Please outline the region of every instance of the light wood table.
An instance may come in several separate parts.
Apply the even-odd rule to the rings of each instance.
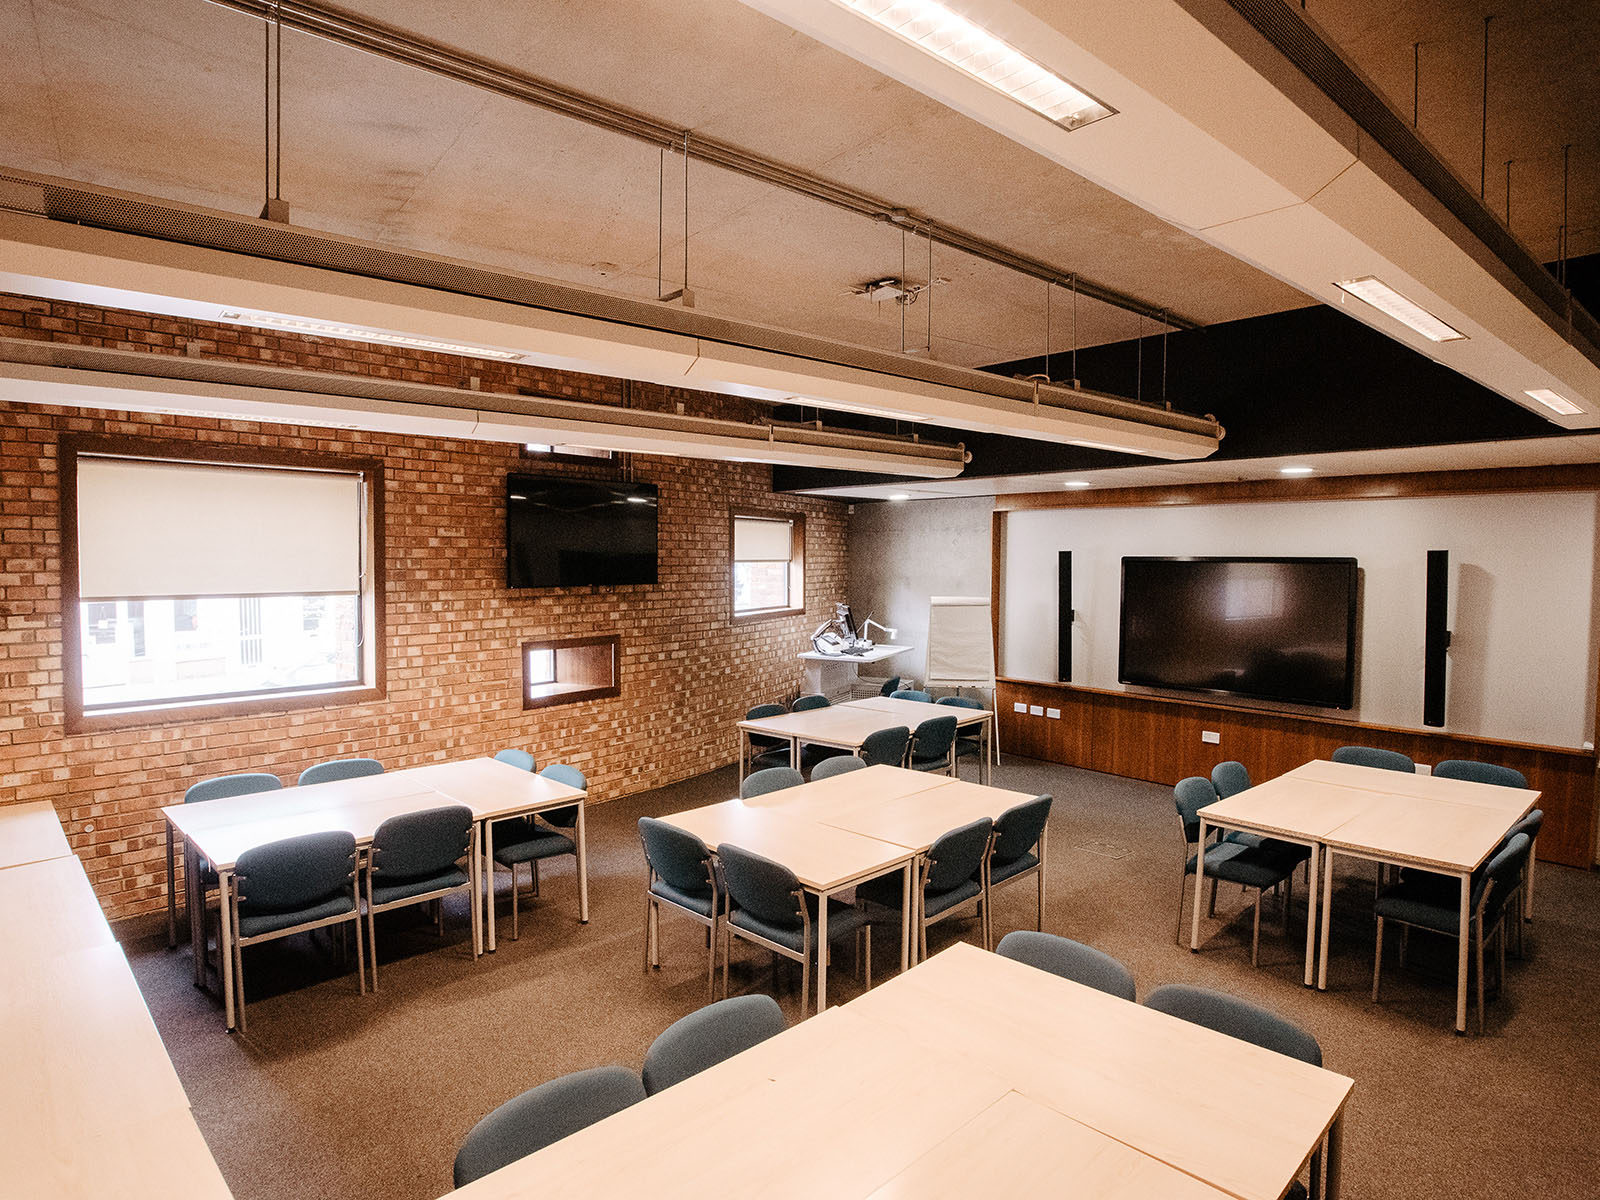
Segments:
[[[1372,793],[1300,777],[1291,772],[1199,809],[1199,846],[1205,847],[1210,828],[1217,827],[1246,831],[1306,846],[1312,851],[1308,867],[1308,908],[1306,926],[1304,985],[1310,988],[1314,984],[1317,953],[1316,924],[1323,839],[1346,820],[1383,801]],[[1195,895],[1191,918],[1191,951],[1198,951],[1202,889],[1204,882],[1204,853],[1197,857]]]
[[[1343,1111],[1353,1085],[1350,1079],[960,943],[846,1005],[846,1010],[921,1044],[929,1054],[957,1055],[977,1070],[997,1075],[1024,1097],[1242,1200],[1277,1200],[1326,1136],[1327,1196],[1339,1196]]]
[[[1513,821],[1530,810],[1541,794],[1537,790],[1513,788],[1470,781],[1399,772],[1327,760],[1316,760],[1293,769],[1284,778],[1305,778],[1388,795],[1404,795],[1489,808],[1509,814]]]
[[[965,1058],[938,1051],[859,1016],[851,1004],[822,1014],[451,1194],[465,1200],[521,1200],[592,1193],[697,1200],[730,1190],[781,1200],[912,1195],[958,1195],[937,1178],[952,1150],[966,1176],[983,1182],[961,1195],[1059,1193],[1068,1179],[1072,1196],[1095,1200],[1220,1200],[1221,1194],[1015,1093],[1003,1076]],[[1043,1163],[1059,1169],[1044,1177],[1049,1189],[1012,1186],[1012,1182],[1039,1178]],[[1006,1137],[1021,1148],[1017,1155],[995,1156]]]
[[[67,857],[73,855],[53,804],[38,801],[0,807],[0,869],[50,859]]]
[[[903,725],[913,731],[922,722],[938,716],[956,716],[958,728],[974,725],[983,727],[985,752],[981,778],[986,784],[992,776],[992,711],[879,697],[738,722],[740,779],[748,773],[752,735],[788,741],[791,767],[800,768],[802,744],[813,744],[857,753],[866,739],[877,731]]]
[[[994,758],[995,736],[994,712],[988,710],[967,708],[963,706],[934,704],[932,716],[954,714],[958,716],[958,730],[976,724],[980,726],[984,750],[980,781],[986,784],[991,781]],[[880,696],[848,702],[844,707],[858,707],[874,709],[898,718],[896,724],[906,724],[914,731],[917,725],[929,718],[929,705],[925,702]]]
[[[865,880],[900,870],[904,874],[901,943],[901,968],[909,966],[917,853],[909,848],[825,825],[788,810],[788,805],[752,804],[737,799],[661,817],[663,821],[695,834],[714,851],[727,842],[782,864],[795,874],[804,889],[819,897],[815,938],[818,949],[817,1013],[826,1009],[828,898]],[[797,794],[806,789],[789,789]]]
[[[113,945],[113,937],[79,860],[73,855],[0,869],[0,911],[6,918],[0,925],[0,961],[9,964],[41,961],[53,956]]]
[[[1539,793],[1531,793],[1522,812],[1511,815],[1494,808],[1402,795],[1391,795],[1335,829],[1324,839],[1324,876],[1319,987],[1325,987],[1331,919],[1333,861],[1336,853],[1402,867],[1414,867],[1458,878],[1459,896],[1456,1033],[1466,1033],[1467,989],[1470,937],[1470,900],[1473,872],[1489,858],[1512,824],[1530,809]]]
[[[340,831],[352,833],[359,848],[369,845],[379,825],[387,818],[451,804],[462,804],[473,811],[475,851],[469,854],[473,901],[471,906],[474,953],[480,953],[484,942],[484,902],[489,906],[488,944],[493,949],[492,851],[490,821],[576,804],[580,919],[587,920],[585,792],[491,759],[436,764],[358,778],[163,808],[162,813],[196,854],[210,862],[218,874],[222,896],[220,932],[225,1025],[234,1029],[235,995],[231,952],[233,935],[228,900],[238,857],[251,848],[313,832]],[[197,939],[197,970],[203,970],[204,936],[200,921],[190,920]],[[190,913],[199,913],[199,896],[192,885],[189,893]]]

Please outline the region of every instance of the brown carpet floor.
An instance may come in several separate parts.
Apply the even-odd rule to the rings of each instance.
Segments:
[[[578,924],[572,858],[546,863],[541,898],[524,900],[521,941],[512,941],[503,874],[499,953],[472,962],[464,901],[448,911],[443,941],[417,909],[379,919],[381,993],[362,997],[320,933],[248,950],[249,1034],[224,1034],[219,1000],[192,987],[188,944],[167,950],[164,922],[139,921],[120,930],[138,979],[209,1143],[237,1200],[427,1200],[449,1190],[453,1157],[465,1132],[495,1105],[528,1087],[574,1069],[615,1062],[637,1068],[653,1036],[704,1001],[704,949],[700,927],[663,915],[663,967],[647,975],[641,968],[644,870],[635,819],[723,799],[736,790],[731,769],[590,810],[591,924]],[[1415,935],[1406,972],[1386,955],[1384,1003],[1370,1003],[1372,865],[1343,861],[1336,879],[1335,936],[1327,994],[1302,988],[1304,889],[1297,889],[1292,937],[1285,939],[1275,910],[1264,911],[1261,968],[1249,967],[1249,909],[1238,889],[1223,888],[1200,955],[1173,943],[1179,838],[1170,789],[1012,757],[996,773],[1000,786],[1055,794],[1048,929],[1089,943],[1127,963],[1143,995],[1161,982],[1186,981],[1233,992],[1297,1022],[1320,1039],[1328,1066],[1357,1080],[1346,1135],[1347,1197],[1592,1197],[1600,1195],[1600,875],[1540,865],[1528,959],[1509,960],[1507,986],[1489,1003],[1485,1036],[1453,1037],[1454,943]],[[772,988],[770,957],[736,942],[732,991]],[[996,932],[1032,926],[1032,885],[1000,893]],[[978,936],[976,921],[948,920],[930,930],[930,949]],[[840,1003],[858,994],[847,953],[830,977],[830,996]],[[798,1013],[798,969],[784,968],[778,996],[792,1020]],[[895,970],[894,933],[884,925],[875,965]],[[1173,1063],[1174,1070],[1226,1069],[1225,1064]]]

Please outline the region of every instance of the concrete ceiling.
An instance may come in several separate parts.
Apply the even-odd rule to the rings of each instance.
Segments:
[[[360,15],[872,194],[1207,325],[1305,306],[1307,297],[971,120],[734,0],[608,0],[511,6],[451,0],[365,0]],[[289,30],[283,34],[283,195],[299,225],[649,297],[680,286],[684,253],[684,160],[629,137]],[[0,164],[242,213],[257,213],[263,202],[263,25],[249,16],[199,0],[12,0],[0,9]],[[928,351],[930,293],[906,308],[849,294],[873,277],[929,278],[927,244],[892,227],[696,161],[688,182],[688,276],[700,309],[890,350]],[[1572,254],[1600,250],[1600,33],[1572,1],[1512,0],[1492,24],[1487,202],[1503,212],[1506,158],[1512,159],[1511,227],[1538,255],[1555,257],[1563,144],[1572,143]],[[1410,114],[1412,42],[1423,40],[1418,129],[1461,177],[1477,181],[1482,9],[1461,0],[1311,0],[1308,14],[1400,111]],[[1073,345],[1092,346],[1156,331],[1127,312],[1055,289],[1047,340],[1045,285],[989,262],[940,247],[931,267],[932,356],[967,367],[1022,359]],[[1568,439],[1564,454],[1594,450],[1587,439]]]

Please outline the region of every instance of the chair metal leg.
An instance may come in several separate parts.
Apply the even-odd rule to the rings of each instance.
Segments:
[[[652,915],[655,907],[653,898],[647,893],[645,901],[644,935],[643,940],[643,970],[648,973],[652,965],[652,942],[651,933]]]
[[[513,862],[510,867],[511,879],[511,906],[513,918],[513,940],[519,940],[520,936],[519,927],[519,908],[518,875],[517,865]]]
[[[1405,969],[1409,946],[1409,926],[1401,925],[1398,957],[1398,964],[1401,969]]]
[[[1214,875],[1210,881],[1210,887],[1207,914],[1207,918],[1214,918],[1218,881]]]
[[[1252,967],[1258,966],[1258,958],[1262,889],[1257,888],[1255,894],[1251,956]]]
[[[1379,992],[1384,929],[1384,920],[1383,916],[1378,916],[1376,927],[1376,943],[1372,990],[1372,1000],[1376,1003],[1379,999]]]
[[[1183,918],[1188,876],[1186,872],[1180,876],[1177,912],[1177,922],[1175,940],[1177,945],[1182,946]]]
[[[1282,900],[1283,920],[1283,930],[1285,938],[1290,935],[1290,924],[1293,890],[1293,878],[1292,873],[1284,879],[1284,891]]]
[[[810,997],[810,971],[811,957],[810,948],[807,944],[801,960],[802,974],[801,1005],[801,1019],[804,1020],[807,1016]],[[775,955],[775,964],[777,956]],[[825,949],[821,952],[825,953]]]
[[[368,930],[367,941],[372,960],[372,987],[375,995],[378,990],[378,971],[375,930],[375,915],[373,909],[371,873],[367,874],[367,909],[366,918]],[[358,938],[360,933],[359,898],[358,896],[358,914],[356,922]],[[358,953],[362,950],[358,939]],[[362,991],[366,991],[363,982]]]
[[[245,994],[242,967],[242,940],[238,933],[237,903],[232,909],[234,934],[232,949],[233,969],[233,986],[236,998],[236,1030],[241,1034],[246,1033],[245,1002]],[[228,898],[224,895],[223,902],[228,903]],[[219,953],[226,952],[219,946]]]
[[[1480,1035],[1484,1033],[1484,957],[1482,917],[1480,913],[1473,922],[1475,930],[1474,943],[1475,963],[1477,974],[1476,996],[1477,1004],[1478,1031]]]
[[[872,932],[870,924],[863,926],[865,934],[865,990],[871,990],[872,982]]]
[[[707,988],[707,999],[708,1003],[715,999],[716,952],[717,947],[716,926],[716,918],[714,913],[712,923],[707,929],[708,965]]]
[[[540,893],[540,880],[539,863],[537,859],[530,861],[531,887],[532,895],[537,898]]]

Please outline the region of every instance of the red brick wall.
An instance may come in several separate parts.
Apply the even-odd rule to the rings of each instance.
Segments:
[[[307,764],[330,757],[372,754],[393,768],[523,746],[543,763],[566,760],[587,772],[593,798],[605,800],[691,776],[733,761],[734,722],[752,704],[794,694],[801,678],[796,654],[846,586],[844,507],[827,501],[770,495],[770,469],[635,455],[633,477],[660,487],[660,585],[514,593],[504,588],[503,476],[515,469],[594,475],[597,467],[529,464],[515,446],[238,422],[0,404],[0,803],[41,799],[53,801],[110,917],[120,919],[164,904],[164,832],[157,810],[199,778],[241,770],[271,770],[289,783]],[[157,437],[381,458],[386,466],[387,697],[380,702],[226,720],[195,720],[71,737],[63,729],[56,446],[64,431]],[[197,339],[207,355],[461,384],[472,374],[491,386],[652,407],[685,403],[690,411],[734,416],[743,402],[615,380],[216,327],[0,295],[0,333],[183,353]],[[728,508],[740,504],[806,513],[806,615],[731,624]],[[621,697],[523,712],[519,647],[524,640],[604,632],[623,635]]]

